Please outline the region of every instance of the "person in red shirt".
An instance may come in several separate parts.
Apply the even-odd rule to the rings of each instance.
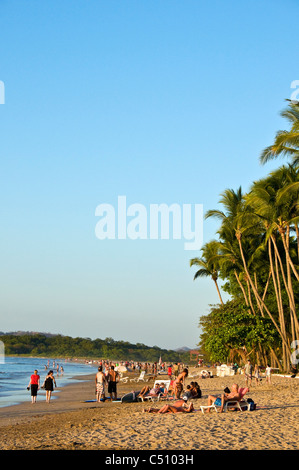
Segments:
[[[28,391],[30,387],[31,390],[31,399],[33,404],[36,403],[37,391],[39,390],[40,386],[40,377],[37,370],[35,370],[33,375],[32,373],[29,383],[28,387]]]

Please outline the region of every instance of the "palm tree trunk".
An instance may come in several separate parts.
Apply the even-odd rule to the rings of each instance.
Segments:
[[[295,224],[296,237],[297,241],[297,256],[299,262],[299,229],[297,224]]]
[[[224,305],[221,295],[218,285],[217,280],[213,279],[215,283],[216,287],[219,297],[221,304]]]
[[[250,284],[248,279],[246,279],[248,293],[248,297],[251,309],[253,314],[256,315],[256,313],[252,302],[251,293]]]
[[[257,292],[255,292],[257,296],[257,297],[265,309],[267,313],[272,321],[280,336],[287,349],[291,353],[290,348],[286,338],[277,324],[271,313],[268,309],[264,302],[259,296]],[[255,287],[253,282],[248,271],[247,264],[244,255],[241,240],[241,234],[238,232],[236,232],[236,235],[239,245],[240,252],[243,263],[244,268],[249,280],[252,287],[253,291],[255,291]]]
[[[243,294],[246,305],[247,306],[249,306],[249,302],[244,288],[242,283],[241,282],[237,273],[235,269],[234,272],[234,274],[241,290]]]
[[[285,337],[287,336],[286,334],[284,316],[283,307],[282,303],[281,292],[279,280],[279,275],[277,263],[277,254],[275,257],[275,262],[276,272],[275,272],[271,247],[271,237],[268,240],[268,253],[272,275],[272,277],[278,310],[280,327]],[[282,344],[282,350],[283,364],[285,370],[286,368],[286,348],[284,344]]]
[[[285,276],[283,265],[275,239],[275,238],[272,233],[271,237],[274,247],[280,265],[280,269],[282,274],[283,279],[285,288],[287,293],[291,309],[291,316],[293,319],[295,326],[296,334],[298,334],[299,330],[299,326],[298,319],[296,313],[296,311],[294,299],[292,287],[292,283],[287,282],[287,280]],[[291,291],[290,293],[290,289],[291,287]]]
[[[280,227],[278,227],[279,232],[281,236],[285,250],[287,260],[287,264],[289,263],[296,278],[299,282],[299,275],[294,265],[290,256],[285,237],[284,230]]]

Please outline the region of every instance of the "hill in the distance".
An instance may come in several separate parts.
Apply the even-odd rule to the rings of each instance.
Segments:
[[[19,355],[17,356],[26,355],[48,357],[65,357],[98,358],[114,360],[130,360],[142,362],[158,362],[161,356],[163,362],[187,362],[189,359],[189,348],[181,348],[178,351],[170,350],[156,346],[147,346],[141,343],[132,344],[126,341],[117,341],[112,338],[98,339],[93,340],[89,338],[72,337],[47,333],[30,332],[16,331],[18,332],[0,333],[0,338],[3,342],[5,347],[5,354],[12,356]]]

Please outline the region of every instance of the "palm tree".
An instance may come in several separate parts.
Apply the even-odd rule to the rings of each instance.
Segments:
[[[293,223],[297,226],[298,220],[298,187],[296,191],[287,191],[289,186],[294,187],[294,172],[294,168],[289,166],[289,168],[283,167],[276,171],[271,173],[268,177],[254,183],[248,196],[247,200],[258,216],[264,221],[269,245],[269,254],[270,264],[272,260],[270,244],[272,242],[275,254],[275,260],[278,262],[285,289],[288,295],[291,313],[291,320],[293,331],[293,338],[299,334],[299,326],[296,312],[293,288],[292,284],[291,271],[299,281],[299,275],[292,259],[290,245],[290,233]],[[278,249],[277,240],[278,236],[282,239],[285,255],[285,267],[282,260],[281,250]],[[273,263],[271,265],[273,281],[275,283]],[[284,269],[288,274],[285,275]],[[275,288],[279,287],[278,283]]]
[[[256,300],[258,307],[260,311],[265,310],[270,318],[279,334],[286,349],[290,352],[290,347],[288,343],[287,338],[284,332],[277,323],[275,318],[268,308],[263,299],[260,295],[256,284],[253,280],[248,268],[248,258],[249,260],[248,250],[244,250],[243,246],[250,244],[253,239],[255,244],[256,235],[260,234],[261,226],[259,219],[253,211],[251,207],[247,202],[240,187],[236,192],[234,190],[228,189],[222,193],[220,201],[224,206],[226,210],[225,212],[217,210],[208,211],[205,218],[213,216],[221,220],[222,224],[218,232],[221,238],[227,230],[234,231],[237,240],[242,261],[245,274]]]
[[[260,161],[263,165],[270,160],[274,159],[279,157],[288,156],[292,157],[292,162],[298,164],[299,162],[299,103],[293,101],[286,100],[290,102],[288,107],[279,114],[285,118],[289,121],[291,125],[291,129],[288,131],[277,131],[275,138],[274,143],[263,150],[260,157]]]
[[[219,288],[217,280],[218,280],[218,274],[219,266],[216,257],[218,253],[218,246],[216,241],[212,241],[207,243],[203,246],[201,250],[203,254],[201,258],[194,258],[190,260],[190,266],[198,266],[201,268],[194,274],[194,280],[201,277],[211,277],[215,284],[221,304],[223,305],[223,300]]]

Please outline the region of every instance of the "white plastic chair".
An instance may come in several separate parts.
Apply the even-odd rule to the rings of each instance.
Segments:
[[[130,379],[130,382],[137,382],[142,381],[147,382],[148,380],[149,379],[145,379],[145,371],[141,371],[140,376],[136,378],[137,377]]]

